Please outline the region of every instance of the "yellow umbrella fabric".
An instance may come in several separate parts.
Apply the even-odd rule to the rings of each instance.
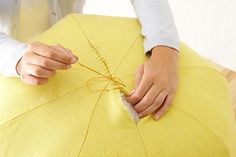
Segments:
[[[236,130],[231,103],[226,80],[214,67],[188,47],[182,44],[180,50],[179,77],[179,83],[177,94],[171,107],[164,117],[157,122],[150,116],[143,118],[136,124],[123,104],[121,98],[120,90],[116,88],[123,84],[122,89],[129,91],[133,89],[135,79],[133,73],[138,66],[147,60],[143,48],[143,38],[140,34],[140,26],[137,19],[88,15],[71,14],[34,40],[49,44],[60,44],[72,50],[79,58],[80,63],[92,68],[108,77],[104,77],[78,64],[74,65],[69,71],[59,71],[46,85],[38,86],[32,86],[22,83],[19,79],[0,77],[0,157],[93,157],[97,156],[102,157],[181,157],[185,156],[198,157],[236,157]],[[107,78],[113,78],[118,84]]]

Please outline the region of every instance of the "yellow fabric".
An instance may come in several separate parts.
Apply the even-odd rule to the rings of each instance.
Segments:
[[[171,107],[164,117],[157,122],[150,116],[144,118],[136,125],[131,119],[130,115],[122,103],[119,90],[113,90],[114,85],[107,81],[96,77],[100,76],[76,64],[70,71],[60,71],[45,85],[36,87],[24,84],[18,79],[0,78],[0,157],[7,157],[96,157],[171,157],[236,157],[236,131],[231,104],[226,81],[223,76],[206,61],[182,43],[180,50],[179,83],[177,94]],[[144,54],[142,45],[143,39],[140,34],[140,27],[137,19],[73,14],[68,16],[35,40],[50,44],[60,44],[71,49],[79,58],[80,62],[105,74],[104,68],[90,46],[88,40],[96,46],[107,61],[113,74],[123,80],[128,90],[132,90],[134,86],[134,70],[147,59]],[[106,89],[102,91],[93,90]],[[84,32],[88,38],[86,39]]]

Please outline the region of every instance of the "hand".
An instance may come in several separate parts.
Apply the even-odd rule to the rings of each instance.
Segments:
[[[72,54],[71,50],[66,49],[59,45],[54,46],[50,46],[37,42],[33,42],[35,43],[30,44],[27,49],[23,56],[17,64],[16,68],[19,75],[20,75],[23,82],[33,85],[38,85],[46,83],[48,79],[54,75],[56,70],[65,70],[70,68],[72,63],[76,63],[78,58]]]
[[[131,93],[127,98],[127,101],[134,106],[134,108],[141,118],[155,112],[154,119],[158,120],[167,110],[170,106],[175,95],[178,81],[178,52],[174,49],[162,46],[157,47],[153,48],[151,57],[148,61],[139,67],[136,73],[136,90]]]

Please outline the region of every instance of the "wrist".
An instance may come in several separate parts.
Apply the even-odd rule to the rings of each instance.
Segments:
[[[156,62],[157,61],[165,62],[166,63],[170,63],[174,64],[175,62],[177,65],[179,58],[179,54],[177,50],[169,47],[163,46],[157,46],[152,49],[152,55],[151,53],[150,61]]]
[[[153,58],[160,56],[160,55],[163,56],[174,57],[178,57],[179,55],[178,49],[177,51],[176,49],[166,46],[158,46],[154,47],[151,51],[151,57],[155,57]]]

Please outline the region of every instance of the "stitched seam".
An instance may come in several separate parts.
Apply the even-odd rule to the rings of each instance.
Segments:
[[[207,126],[197,119],[191,115],[180,108],[176,106],[173,105],[172,107],[174,107],[180,111],[184,113],[189,117],[200,124],[213,134],[216,138],[217,140],[218,138],[218,140],[225,148],[227,152],[228,156],[229,157],[230,157],[230,154],[228,149],[226,145],[216,134],[216,133]]]
[[[84,86],[76,88],[71,91],[65,93],[59,96],[52,99],[47,102],[40,105],[25,112],[20,114],[17,116],[7,121],[1,125],[0,124],[0,128],[4,127],[4,125],[8,125],[7,124],[12,122],[17,119],[30,113],[30,112],[35,110],[48,104],[49,103],[53,102],[54,101],[58,100],[58,98],[61,98],[77,90],[81,88],[85,87],[87,86]]]
[[[201,66],[180,66],[179,69],[191,69],[189,68],[194,69],[201,69],[202,71],[202,69],[211,71],[219,74],[225,78],[225,77],[221,72],[214,68],[207,67]]]
[[[143,144],[143,148],[145,151],[145,153],[146,157],[148,157],[148,154],[146,146],[142,137],[138,126],[137,125],[136,123],[136,127],[137,131],[141,144],[142,146]]]
[[[133,46],[139,38],[140,36],[139,34],[131,44],[129,48],[127,50],[125,54],[122,58],[120,62],[117,66],[113,74],[115,74],[118,69],[122,63],[125,59],[128,54]],[[93,115],[96,112],[94,111],[91,117],[87,132],[86,131],[86,136],[83,142],[83,145],[82,145],[80,150],[78,156],[79,157],[82,151],[82,149],[84,145],[88,134],[92,119]],[[87,40],[89,41],[89,40],[85,32],[82,28],[82,27],[77,19],[73,16],[71,17],[73,18],[80,28],[80,29]],[[147,157],[147,151],[145,145],[141,136],[140,137],[140,133],[137,127],[137,126],[136,124],[136,128],[140,139],[143,144],[146,155]],[[109,85],[110,81],[109,81],[106,87],[105,88]],[[103,93],[102,93],[100,97],[101,97]],[[96,106],[95,107],[96,109]]]
[[[98,98],[91,114],[89,121],[88,126],[86,130],[85,136],[79,151],[77,156],[79,157],[82,151],[85,144],[86,140],[88,136],[89,131],[91,126],[92,120],[94,116],[96,110],[100,99],[101,99],[102,96],[105,91],[105,90],[108,86],[110,82],[110,80],[106,85],[101,93]]]

